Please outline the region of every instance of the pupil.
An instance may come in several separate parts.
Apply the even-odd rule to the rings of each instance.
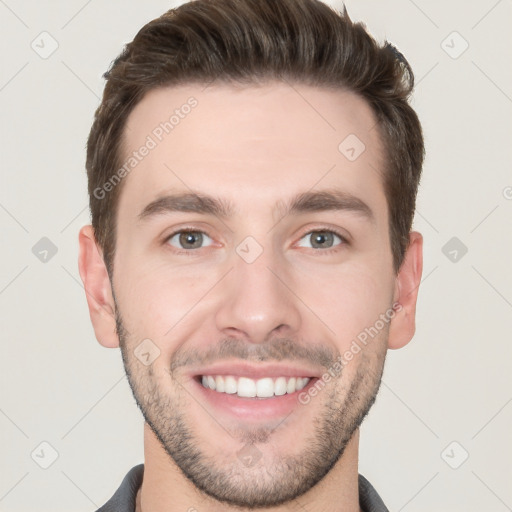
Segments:
[[[320,244],[320,245],[324,244],[324,242],[328,241],[329,237],[332,236],[332,235],[325,232],[320,232],[320,234],[318,234],[314,237],[315,241],[315,244]]]
[[[195,247],[200,246],[201,242],[201,234],[197,232],[191,233],[193,232],[189,232],[181,235],[180,239],[180,243],[185,246],[189,244]],[[196,239],[196,243],[194,243],[194,239]]]

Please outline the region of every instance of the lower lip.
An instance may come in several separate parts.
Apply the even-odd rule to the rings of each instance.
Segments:
[[[199,392],[215,409],[245,420],[253,421],[277,418],[289,415],[296,407],[302,405],[299,401],[299,394],[306,392],[307,393],[310,387],[319,379],[315,377],[309,381],[305,387],[292,393],[268,398],[252,397],[240,397],[236,394],[221,393],[205,387],[196,379],[192,379],[195,385],[199,388]]]

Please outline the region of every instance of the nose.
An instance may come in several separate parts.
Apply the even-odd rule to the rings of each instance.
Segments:
[[[291,337],[296,336],[300,328],[301,316],[298,307],[299,299],[293,294],[293,277],[284,260],[276,257],[270,249],[265,248],[261,254],[253,261],[247,260],[234,251],[232,260],[233,268],[222,282],[218,308],[216,312],[216,325],[220,332],[231,337],[242,337],[251,343],[263,343],[273,336]]]

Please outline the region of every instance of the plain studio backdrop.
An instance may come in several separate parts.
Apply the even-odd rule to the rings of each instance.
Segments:
[[[418,299],[416,335],[404,349],[389,352],[378,399],[361,429],[359,472],[369,478],[391,511],[501,512],[512,509],[512,435],[512,348],[510,330],[512,314],[512,179],[511,166],[512,58],[511,1],[352,0],[346,3],[352,19],[365,21],[371,33],[396,45],[411,62],[417,81],[413,102],[424,128],[427,154],[413,228],[424,235],[424,271]],[[1,346],[0,369],[0,426],[1,430],[0,511],[92,512],[111,497],[129,468],[143,461],[143,422],[125,377],[119,350],[103,349],[95,339],[78,270],[78,230],[89,221],[84,145],[105,83],[101,76],[125,43],[131,41],[141,26],[179,3],[166,1],[76,0],[69,1],[1,0],[0,7],[2,60],[0,87],[2,156],[1,160],[0,219],[3,246],[0,270]]]

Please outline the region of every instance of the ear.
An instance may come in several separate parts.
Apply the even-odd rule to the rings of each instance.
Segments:
[[[84,287],[90,315],[96,337],[100,344],[109,348],[115,348],[119,346],[119,341],[116,330],[115,313],[115,306],[110,281],[102,255],[97,245],[92,225],[86,225],[81,228],[79,234],[79,271]]]
[[[393,303],[400,303],[395,310],[395,314],[390,323],[390,328],[388,342],[388,348],[393,349],[403,348],[412,338],[415,332],[415,320],[416,306],[418,291],[421,279],[423,264],[423,236],[418,232],[413,231],[409,233],[409,246],[404,257],[401,267],[396,277]]]

